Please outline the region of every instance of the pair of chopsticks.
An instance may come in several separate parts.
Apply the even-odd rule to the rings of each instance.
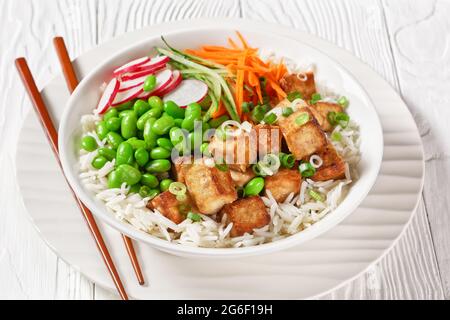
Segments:
[[[26,90],[48,139],[60,167],[61,165],[59,157],[58,142],[58,135],[47,108],[39,91],[29,68],[25,58],[22,57],[15,60],[16,67]],[[91,212],[80,200],[69,185],[71,191],[94,239],[119,294],[123,300],[128,300],[128,296],[101,233],[95,220]],[[72,93],[78,84],[78,80],[68,54],[64,41],[62,37],[54,37],[54,44],[69,91]],[[126,236],[121,234],[128,254],[140,285],[144,284],[144,280],[134,248],[132,240]]]

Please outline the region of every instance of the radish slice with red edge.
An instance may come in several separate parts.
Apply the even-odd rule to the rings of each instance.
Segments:
[[[128,80],[124,80],[120,82],[120,87],[119,92],[128,90],[138,86],[143,86],[144,83],[147,77],[153,73],[148,73],[150,74],[146,74],[140,77]]]
[[[148,75],[153,74],[163,69],[165,69],[166,65],[165,64],[154,67],[150,68],[149,68],[135,72],[122,74],[121,77],[122,81],[126,81],[135,79],[144,76]]]
[[[176,69],[173,73],[171,80],[167,85],[157,90],[152,93],[154,95],[163,96],[166,94],[167,94],[177,88],[177,86],[181,83],[182,79],[181,73],[177,70]]]
[[[195,79],[187,79],[182,81],[176,89],[167,94],[163,97],[163,101],[172,101],[176,103],[179,107],[185,107],[191,103],[200,102],[207,94],[208,90],[208,86],[203,82],[199,80]]]
[[[111,104],[112,106],[116,106],[122,104],[131,100],[138,97],[143,91],[143,88],[140,86],[138,86],[127,90],[118,92],[115,97],[113,102]]]
[[[119,81],[115,78],[113,78],[106,86],[100,99],[96,111],[95,109],[95,113],[100,114],[104,113],[112,103],[114,100],[119,90],[120,85]]]
[[[151,92],[147,92],[143,91],[138,97],[139,98],[143,98],[143,99],[147,98],[151,95],[156,95],[155,92],[156,92],[161,88],[163,88],[167,86],[171,81],[173,77],[173,74],[178,71],[173,72],[169,69],[165,69],[155,74],[156,78],[156,84],[155,88]]]
[[[148,57],[142,57],[129,62],[114,70],[113,73],[114,76],[118,76],[119,75],[126,72],[130,72],[134,70],[140,66],[145,64],[152,60]]]
[[[151,59],[145,63],[141,65],[140,64],[136,70],[136,72],[138,71],[145,70],[149,68],[152,68],[164,65],[170,60],[170,58],[166,56],[158,56]]]

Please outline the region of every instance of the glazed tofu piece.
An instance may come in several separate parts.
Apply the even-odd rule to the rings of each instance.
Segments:
[[[195,164],[186,172],[185,181],[189,192],[194,202],[200,213],[207,214],[216,214],[226,204],[231,203],[237,199],[237,193],[233,181],[231,177],[230,170],[222,171],[215,167],[210,167],[200,164]]]
[[[153,210],[157,210],[163,215],[175,223],[178,224],[185,220],[187,213],[193,208],[192,202],[189,196],[186,197],[186,200],[182,201],[177,200],[176,196],[169,191],[165,191],[160,194],[147,203],[147,207]]]
[[[297,91],[303,94],[303,100],[310,100],[313,93],[317,92],[316,89],[313,72],[309,71],[308,72],[295,74],[286,74],[280,81],[280,85],[285,92],[289,93]]]
[[[230,170],[230,174],[235,186],[238,187],[242,187],[255,176],[255,174],[251,168],[249,168],[244,172],[237,171],[233,170]]]
[[[342,106],[336,103],[326,102],[318,102],[311,106],[311,109],[316,112],[313,112],[320,125],[322,129],[323,130],[328,132],[332,130],[334,128],[333,127],[329,122],[327,117],[329,112],[343,112],[343,110]]]
[[[174,177],[176,181],[183,183],[185,183],[185,179],[186,173],[193,164],[192,163],[192,157],[180,157],[174,160],[174,164],[172,167],[172,172]]]
[[[224,161],[229,167],[231,169],[242,172],[245,172],[250,164],[255,163],[257,158],[257,149],[250,147],[255,145],[256,137],[255,133],[253,135],[243,132],[238,136],[234,137],[230,137],[224,140],[214,135],[209,145],[208,150],[213,156],[216,162],[216,163]]]
[[[261,159],[267,154],[271,153],[273,154],[277,154],[281,151],[282,135],[280,128],[278,126],[265,124],[259,124],[254,127],[257,139],[258,158]]]
[[[301,176],[298,170],[294,169],[280,169],[277,173],[272,176],[267,176],[265,179],[265,184],[266,196],[268,189],[272,195],[277,202],[282,202],[286,200],[290,193],[298,194],[300,190]]]
[[[345,177],[345,170],[346,168],[344,160],[342,158],[337,152],[331,143],[328,143],[326,147],[316,154],[321,158],[323,162],[322,166],[316,169],[316,173],[310,178],[315,181],[336,180],[341,179]],[[307,158],[308,162],[310,157]]]
[[[279,119],[278,122],[289,149],[296,159],[300,160],[310,155],[319,151],[325,147],[327,143],[326,135],[320,126],[309,107],[302,107],[288,117]],[[305,116],[306,113],[308,115],[306,123],[300,123],[297,121]]]
[[[252,196],[247,198],[243,198],[225,206],[221,211],[221,215],[226,214],[227,216],[227,223],[232,222],[233,226],[230,233],[232,237],[240,236],[246,233],[252,233],[254,228],[260,228],[266,225],[270,222],[270,217],[262,200],[259,196]]]

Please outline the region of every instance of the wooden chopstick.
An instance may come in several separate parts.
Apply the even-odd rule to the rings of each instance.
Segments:
[[[63,38],[61,37],[55,37],[53,40],[54,45],[66,82],[68,88],[71,94],[75,89],[79,82],[76,75],[73,65],[71,61]],[[139,284],[142,286],[145,282],[136,253],[134,247],[132,240],[128,237],[122,234],[122,237],[134,270]]]
[[[57,161],[62,170],[62,168],[59,157],[58,142],[58,136],[46,106],[39,91],[26,61],[24,57],[15,59],[15,64],[23,83],[32,103],[49,142],[56,157]],[[78,198],[68,183],[68,185],[86,221],[90,231],[102,256],[105,264],[120,295],[123,300],[128,300],[128,297],[113,261],[99,229],[92,214],[89,210]]]

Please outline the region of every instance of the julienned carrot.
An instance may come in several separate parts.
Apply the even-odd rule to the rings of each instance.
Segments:
[[[213,118],[216,118],[221,116],[225,114],[227,112],[225,107],[222,101],[223,100],[220,100],[216,111],[211,114],[212,119]]]
[[[224,66],[228,70],[231,75],[227,77],[230,89],[234,95],[237,112],[240,118],[244,120],[244,115],[242,115],[242,102],[249,101],[263,103],[263,99],[260,78],[267,79],[265,91],[270,98],[275,97],[281,99],[286,97],[286,94],[279,85],[279,81],[287,71],[287,69],[282,59],[278,64],[271,61],[263,61],[258,55],[258,49],[250,47],[242,34],[236,31],[236,33],[242,46],[238,46],[231,38],[228,38],[228,43],[231,48],[223,46],[209,45],[204,45],[198,50],[184,50],[188,53]],[[224,114],[226,111],[224,104],[221,100],[219,106],[212,115],[213,119]],[[230,79],[235,77],[235,81]]]

